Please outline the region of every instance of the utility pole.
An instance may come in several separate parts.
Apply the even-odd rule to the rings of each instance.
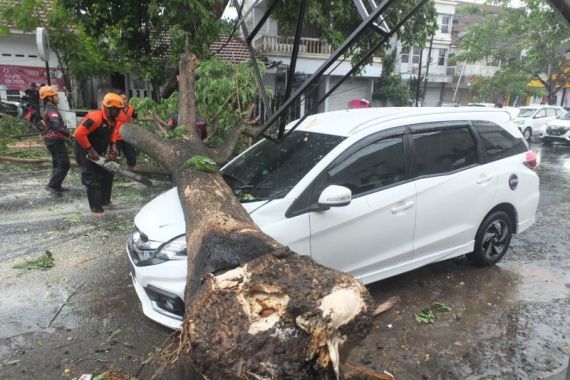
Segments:
[[[420,53],[419,62],[417,83],[416,89],[415,106],[418,107],[419,105],[420,88],[421,82],[421,74],[422,62],[423,52],[423,48],[421,48]],[[412,57],[412,62],[413,60],[413,55]],[[413,50],[412,48],[412,52],[413,54]]]
[[[422,100],[422,104],[423,104],[427,90],[428,74],[429,76],[429,69],[431,61],[431,56],[433,43],[434,35],[432,35],[430,41],[429,49],[428,52],[428,56],[427,60],[425,77],[424,82]]]

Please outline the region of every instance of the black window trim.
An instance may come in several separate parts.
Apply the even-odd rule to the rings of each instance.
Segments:
[[[476,142],[478,147],[479,161],[481,165],[487,164],[507,158],[512,157],[513,155],[505,157],[498,159],[492,159],[486,150],[485,145],[481,136],[479,132],[473,123],[483,122],[487,122],[495,124],[498,127],[508,132],[508,131],[504,129],[501,125],[493,121],[481,119],[475,120],[469,120],[470,126],[471,131],[472,129],[472,133],[476,138]],[[525,140],[521,137],[518,142],[525,147]]]
[[[404,180],[396,182],[392,184],[364,192],[352,197],[354,199],[380,191],[384,190],[407,183],[413,180],[410,174],[410,166],[408,161],[409,153],[409,143],[407,143],[407,129],[403,126],[399,126],[377,132],[367,136],[356,142],[349,147],[338,156],[318,174],[296,199],[286,211],[285,216],[287,218],[298,216],[308,212],[322,210],[314,203],[309,202],[313,199],[313,191],[315,183],[319,180],[324,173],[337,166],[353,154],[364,147],[381,140],[402,136],[404,160]],[[299,205],[305,202],[309,203],[308,205]],[[306,200],[307,196],[309,201]]]
[[[448,121],[425,122],[406,126],[408,127],[409,142],[411,155],[410,154],[411,168],[411,180],[417,180],[427,178],[446,176],[458,173],[481,165],[482,161],[481,143],[471,124],[471,120],[452,120]],[[423,175],[419,176],[415,172],[417,156],[413,142],[412,134],[434,131],[451,129],[452,128],[467,128],[471,134],[476,146],[477,158],[477,162],[473,164],[451,171],[440,173]]]

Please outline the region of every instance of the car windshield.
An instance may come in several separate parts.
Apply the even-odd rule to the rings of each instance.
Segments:
[[[527,118],[532,116],[536,111],[536,109],[534,108],[521,108],[519,114],[516,116],[521,117],[525,117]]]
[[[222,173],[228,183],[242,202],[248,202],[282,197],[296,185],[310,169],[344,139],[340,136],[300,131],[295,131],[279,143],[272,142],[266,139],[257,144],[223,168]]]

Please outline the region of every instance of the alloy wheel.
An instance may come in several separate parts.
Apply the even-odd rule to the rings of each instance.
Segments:
[[[508,246],[508,242],[509,228],[506,222],[502,220],[495,220],[488,226],[483,237],[481,248],[485,256],[491,259],[502,255]]]

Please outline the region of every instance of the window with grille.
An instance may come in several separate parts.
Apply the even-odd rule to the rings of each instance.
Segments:
[[[447,49],[439,49],[438,61],[438,65],[441,66],[445,66],[446,64]]]
[[[442,15],[441,18],[441,33],[450,33],[451,20],[451,16],[447,15]]]
[[[21,99],[20,91],[18,90],[6,90],[7,100],[8,101],[12,101],[19,102]]]
[[[412,58],[412,63],[415,64],[419,63],[421,53],[421,49],[418,47],[414,47],[411,52]]]

